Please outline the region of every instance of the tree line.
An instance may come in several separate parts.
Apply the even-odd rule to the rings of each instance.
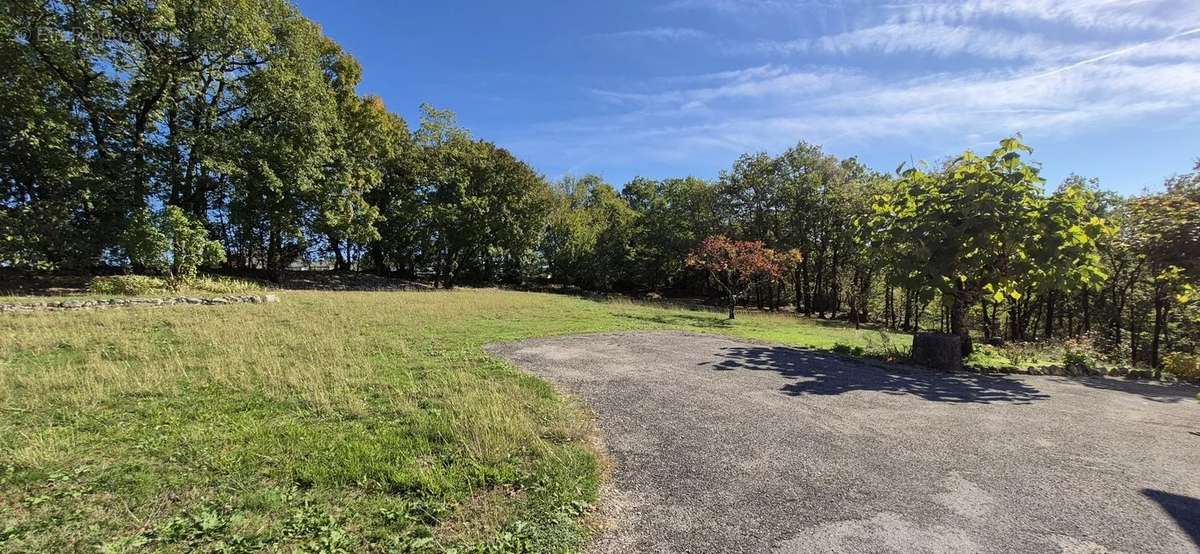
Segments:
[[[754,250],[754,277],[737,283],[737,304],[907,330],[934,329],[990,340],[1026,341],[1087,334],[1134,363],[1160,367],[1166,352],[1194,352],[1200,339],[1196,287],[1200,280],[1200,170],[1168,179],[1163,191],[1123,197],[1082,176],[1047,185],[1018,137],[1003,139],[995,149],[882,173],[803,141],[777,155],[744,154],[717,178],[634,179],[618,188],[593,175],[551,181],[501,147],[473,137],[446,111],[427,106],[413,129],[376,97],[357,94],[363,68],[286,0],[125,2],[112,0],[5,2],[0,15],[0,188],[0,266],[46,271],[118,265],[142,271],[171,266],[173,258],[141,251],[168,242],[169,233],[138,233],[154,220],[205,232],[222,255],[204,257],[232,269],[262,271],[276,279],[297,259],[326,258],[337,268],[424,279],[446,287],[462,284],[555,284],[589,289],[707,295],[731,290],[693,261],[707,238]]]

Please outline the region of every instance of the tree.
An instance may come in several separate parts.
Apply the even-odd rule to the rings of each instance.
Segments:
[[[751,285],[761,279],[777,279],[780,274],[779,258],[774,251],[765,247],[761,241],[732,241],[722,235],[705,238],[687,257],[686,262],[688,266],[706,271],[714,282],[720,286],[728,302],[729,319],[735,319],[737,299],[744,294]]]
[[[589,175],[580,178],[566,177],[556,185],[556,205],[551,215],[542,250],[549,265],[551,278],[559,282],[597,290],[611,290],[622,284],[628,285],[630,281],[630,254],[638,215],[619,193],[597,176]]]
[[[684,260],[689,250],[703,238],[715,232],[718,226],[716,211],[716,189],[704,180],[690,177],[681,179],[667,179],[659,181],[637,178],[626,184],[620,195],[637,215],[632,235],[629,256],[632,267],[631,278],[639,288],[654,290],[678,284],[684,269]]]
[[[177,289],[195,278],[198,268],[204,265],[214,265],[225,261],[225,252],[220,243],[208,238],[208,230],[203,222],[190,216],[180,207],[168,206],[160,212],[154,212],[144,209],[135,214],[132,222],[123,235],[128,256],[134,264],[163,274],[170,288]]]
[[[880,245],[899,268],[894,274],[906,285],[927,286],[938,292],[949,309],[949,331],[960,337],[964,356],[972,351],[967,316],[969,308],[986,295],[995,301],[1021,298],[1021,279],[1028,274],[1034,255],[1031,248],[1041,240],[1063,240],[1059,248],[1092,244],[1103,229],[1102,222],[1081,226],[1072,224],[1054,229],[1059,234],[1042,236],[1042,215],[1049,205],[1040,192],[1041,179],[1037,168],[1022,159],[1031,150],[1016,138],[1006,138],[989,154],[981,157],[968,150],[940,171],[931,173],[915,167],[901,168],[895,193],[877,197],[870,225],[879,231]]]
[[[1130,217],[1126,223],[1131,231],[1127,236],[1131,242],[1130,246],[1144,261],[1146,269],[1144,275],[1152,310],[1152,330],[1150,350],[1150,365],[1157,369],[1161,368],[1163,336],[1167,333],[1174,311],[1190,302],[1195,285],[1200,282],[1200,172],[1168,179],[1165,193],[1144,195],[1133,199],[1129,202]]]
[[[241,116],[230,131],[221,155],[221,166],[227,170],[229,220],[232,228],[230,240],[243,263],[265,267],[273,280],[281,281],[286,266],[308,251],[323,209],[327,207],[327,168],[333,159],[332,148],[338,122],[336,98],[328,83],[320,55],[327,49],[316,25],[296,15],[293,19],[285,18],[279,21],[277,42],[265,65],[246,79]]]
[[[451,288],[460,278],[481,282],[494,282],[506,275],[516,278],[529,273],[534,251],[541,242],[552,203],[549,185],[544,178],[509,152],[489,142],[473,140],[467,131],[457,125],[453,113],[425,105],[421,127],[417,130],[416,197],[423,220],[420,224],[427,242],[422,258],[433,267],[435,284]]]

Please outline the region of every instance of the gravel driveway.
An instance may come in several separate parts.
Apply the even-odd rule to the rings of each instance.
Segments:
[[[957,375],[880,368],[815,352],[702,335],[668,332],[575,336],[493,345],[487,348],[585,401],[594,411],[615,468],[604,506],[612,524],[595,545],[595,552],[1200,552],[1200,404],[1194,399],[1198,389],[1100,379]]]

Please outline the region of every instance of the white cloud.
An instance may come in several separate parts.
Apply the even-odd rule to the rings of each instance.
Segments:
[[[843,13],[868,10],[885,11],[892,22],[929,22],[955,25],[1002,19],[1021,22],[1039,22],[1072,26],[1079,29],[1102,30],[1174,30],[1200,23],[1200,4],[1194,0],[932,0],[896,1],[880,4],[862,0],[676,0],[665,6],[674,9],[704,9],[723,13],[752,14],[767,12],[811,15],[818,11]]]
[[[727,50],[736,53],[759,53],[779,55],[822,54],[854,55],[861,54],[891,55],[895,54],[920,53],[943,57],[965,55],[989,59],[1012,60],[1060,60],[1067,57],[1101,50],[1100,44],[1065,44],[1049,40],[1037,34],[988,29],[969,25],[951,25],[929,22],[903,22],[882,24],[816,38],[805,38],[786,41],[761,41],[727,46]]]
[[[731,100],[742,102],[754,99],[772,98],[785,99],[831,89],[836,85],[844,85],[862,80],[860,75],[849,71],[792,71],[785,66],[760,66],[743,70],[698,76],[687,80],[699,82],[713,80],[722,81],[716,85],[659,90],[651,92],[622,92],[606,90],[593,90],[595,94],[608,99],[632,102],[655,108],[693,108],[716,101]]]
[[[1053,135],[1086,134],[1108,126],[1136,122],[1144,126],[1153,118],[1174,125],[1195,125],[1200,112],[1200,56],[1186,54],[1188,47],[1200,45],[1200,37],[1183,37],[1174,40],[1150,41],[1133,50],[1066,63],[1050,70],[1038,63],[1019,69],[964,71],[893,80],[842,68],[797,69],[782,65],[751,66],[744,69],[656,81],[654,90],[610,90],[593,92],[618,104],[619,113],[542,125],[522,147],[544,149],[572,145],[565,157],[580,156],[641,167],[699,159],[731,159],[742,152],[781,149],[801,139],[822,143],[857,144],[874,140],[919,140],[925,137],[997,137],[1019,131]]]
[[[895,21],[920,22],[933,22],[949,24],[969,23],[997,19],[1007,19],[1025,22],[1041,22],[1069,25],[1078,29],[1099,30],[1175,30],[1200,23],[1200,4],[1192,0],[945,0],[936,1],[890,4]]]
[[[652,77],[622,86],[607,85],[588,91],[605,102],[594,115],[540,125],[513,147],[569,160],[583,169],[595,164],[652,171],[656,164],[690,165],[698,160],[730,160],[744,151],[777,151],[803,139],[825,144],[866,145],[882,140],[928,145],[928,141],[947,141],[946,151],[1023,130],[1045,136],[1081,136],[1125,124],[1197,127],[1200,117],[1200,0],[936,0],[880,5],[857,1],[817,2],[794,0],[675,0],[670,8],[715,10],[738,17],[743,28],[788,11],[804,14],[838,10],[850,27],[820,36],[781,40],[704,37],[722,53],[758,61],[737,69],[699,74]],[[688,34],[657,28],[606,35],[667,42],[687,39]],[[817,56],[826,66],[798,65]],[[989,63],[967,65],[973,58]]]
[[[673,42],[702,39],[708,36],[706,32],[692,28],[678,27],[652,27],[654,28],[639,29],[600,34],[601,38],[620,40],[646,40],[658,42]]]

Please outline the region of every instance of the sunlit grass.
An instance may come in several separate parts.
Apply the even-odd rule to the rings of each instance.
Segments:
[[[286,292],[279,304],[118,309],[90,312],[0,315],[0,551],[57,551],[94,548],[190,550],[219,547],[290,549],[308,544],[331,544],[354,551],[486,544],[505,550],[522,540],[538,551],[575,548],[587,534],[578,522],[583,507],[595,499],[599,469],[588,439],[591,428],[581,409],[554,393],[548,385],[481,351],[483,343],[539,336],[636,329],[683,329],[825,348],[837,343],[868,346],[874,332],[803,323],[790,316],[743,315],[730,324],[720,314],[495,290],[464,290],[449,292]]]

